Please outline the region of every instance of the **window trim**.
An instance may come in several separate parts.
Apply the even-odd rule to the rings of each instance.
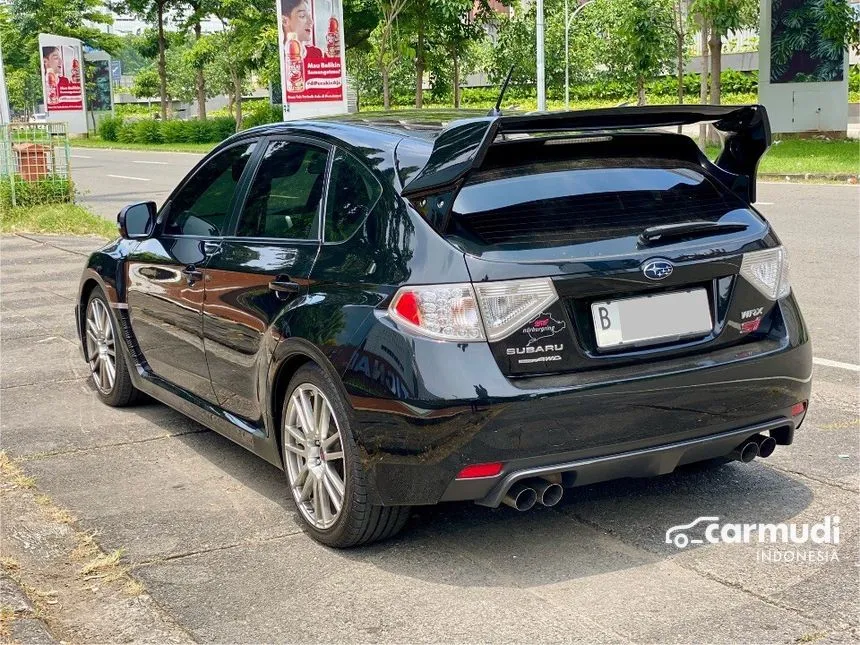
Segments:
[[[193,168],[170,194],[160,209],[156,218],[156,227],[152,237],[159,239],[197,239],[202,240],[223,239],[226,235],[233,218],[233,211],[236,207],[237,199],[243,188],[243,183],[249,171],[260,155],[260,136],[242,139],[212,151],[201,160]],[[226,214],[226,228],[220,235],[203,236],[199,235],[187,235],[171,233],[164,233],[167,218],[169,218],[173,200],[192,180],[196,178],[201,169],[210,161],[218,156],[238,146],[251,144],[255,145],[238,182]]]
[[[334,146],[326,142],[310,137],[292,134],[288,135],[270,135],[260,139],[260,152],[256,157],[253,172],[237,191],[238,198],[234,206],[232,214],[225,228],[225,233],[220,237],[234,241],[243,241],[259,243],[310,243],[318,245],[322,242],[322,235],[323,227],[322,222],[328,191]],[[317,236],[306,238],[292,238],[251,236],[237,236],[237,231],[240,218],[247,202],[248,195],[262,163],[265,152],[270,144],[278,141],[295,142],[313,146],[324,150],[327,156],[324,174],[323,194],[315,221]]]
[[[350,241],[362,227],[370,216],[382,198],[385,192],[385,186],[371,169],[355,155],[341,146],[332,146],[333,150],[330,158],[325,196],[325,201],[320,230],[320,237],[322,245],[331,246],[343,244]],[[370,207],[360,225],[354,230],[350,236],[342,240],[332,241],[325,240],[325,225],[326,221],[328,200],[331,177],[331,173],[337,152],[342,152],[349,157],[366,171],[377,183],[380,189],[379,195]]]

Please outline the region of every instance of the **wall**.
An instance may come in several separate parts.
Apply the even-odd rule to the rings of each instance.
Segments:
[[[768,109],[772,132],[847,132],[848,114],[848,53],[844,54],[843,77],[842,81],[771,83],[771,32],[772,0],[761,0],[759,63],[759,101]]]

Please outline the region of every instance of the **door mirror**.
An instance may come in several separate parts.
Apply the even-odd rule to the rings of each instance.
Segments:
[[[143,239],[149,236],[154,229],[157,211],[155,202],[149,201],[125,206],[119,213],[117,219],[120,235],[126,239]]]

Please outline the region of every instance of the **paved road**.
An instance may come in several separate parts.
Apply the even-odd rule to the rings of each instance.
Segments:
[[[203,155],[190,153],[145,152],[121,150],[74,148],[71,153],[72,175],[79,194],[79,200],[96,213],[110,220],[114,220],[119,210],[127,204],[142,201],[154,200],[160,205],[179,182]]]
[[[845,187],[768,185],[762,187],[760,208],[777,227],[791,253],[794,284],[814,336],[817,361],[811,413],[792,447],[779,449],[769,460],[708,470],[692,468],[661,478],[606,483],[567,492],[561,506],[523,514],[460,503],[416,511],[406,532],[390,542],[341,553],[318,546],[301,532],[281,473],[226,440],[156,403],[118,411],[97,403],[76,348],[71,309],[84,252],[94,245],[90,240],[2,238],[2,387],[0,405],[3,444],[37,480],[38,489],[75,514],[83,528],[96,531],[104,550],[121,548],[154,601],[199,641],[547,642],[564,641],[856,642],[860,634],[858,587],[858,313],[858,189]],[[820,522],[825,515],[841,515],[838,562],[762,562],[758,545],[694,545],[681,552],[663,542],[666,529],[704,515],[718,516],[732,522]],[[25,550],[18,518],[4,516],[1,537],[7,549]]]

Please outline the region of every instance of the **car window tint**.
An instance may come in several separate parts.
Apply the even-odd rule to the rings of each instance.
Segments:
[[[304,143],[283,141],[276,141],[269,144],[259,165],[239,220],[237,235],[241,236],[289,239],[314,239],[317,235],[316,223],[323,193],[328,152],[324,149]]]
[[[337,151],[333,162],[326,207],[325,230],[325,240],[330,243],[347,239],[360,227],[382,193],[381,185],[369,170],[350,155],[342,151]]]
[[[240,178],[256,144],[252,144],[233,146],[217,155],[205,163],[171,201],[170,211],[164,230],[164,234],[179,235],[214,236],[223,234],[228,217],[230,205]]]

